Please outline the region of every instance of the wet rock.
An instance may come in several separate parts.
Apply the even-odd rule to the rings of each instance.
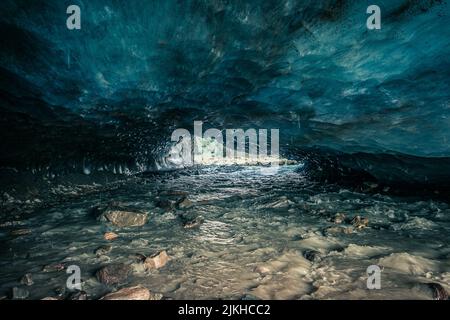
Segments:
[[[169,260],[169,256],[168,256],[166,251],[162,251],[160,252],[155,254],[151,256],[146,258],[144,261],[145,268],[148,270],[151,269],[157,269],[161,268],[165,266]]]
[[[351,223],[354,227],[354,228],[358,229],[362,229],[368,227],[369,220],[368,219],[368,218],[357,216],[356,216],[352,219]]]
[[[108,285],[114,285],[122,283],[127,280],[131,270],[130,266],[123,264],[112,264],[104,267],[98,270],[96,274],[97,279],[102,283]]]
[[[29,291],[23,288],[18,287],[14,287],[12,290],[12,299],[17,300],[22,300],[28,298],[29,294]]]
[[[140,285],[132,287],[124,288],[112,293],[110,293],[101,298],[101,300],[151,300],[152,296],[152,293],[146,288]]]
[[[84,291],[77,291],[69,296],[68,300],[88,300],[87,297],[88,299],[87,293]]]
[[[312,262],[315,262],[320,260],[320,253],[318,251],[312,250],[305,250],[303,253],[303,257],[308,260]]]
[[[65,269],[65,265],[61,263],[57,263],[55,264],[51,264],[44,266],[42,271],[45,272],[52,272],[63,271]]]
[[[103,245],[96,249],[94,252],[97,257],[108,254],[112,250],[112,246],[110,245]]]
[[[341,213],[337,213],[332,219],[331,221],[336,224],[343,224],[341,223],[345,222],[346,217],[345,214]]]
[[[136,227],[141,226],[147,223],[148,217],[148,213],[141,213],[129,211],[113,210],[106,210],[101,217],[101,220],[105,220],[109,222],[118,227]]]
[[[176,201],[167,199],[161,199],[163,200],[159,200],[156,204],[156,206],[166,211],[171,211],[175,209],[176,205]]]
[[[183,227],[186,229],[191,229],[200,227],[201,223],[202,225],[204,221],[203,217],[199,216],[201,217],[196,217],[196,218],[192,220],[186,221],[183,223]]]
[[[448,294],[444,288],[443,287],[443,286],[437,283],[428,283],[427,285],[432,292],[434,301],[435,300],[448,300],[449,298]]]
[[[22,277],[20,283],[21,281],[21,284],[28,286],[30,286],[34,284],[34,281],[32,279],[32,275],[29,273],[26,274]]]
[[[31,234],[33,232],[29,229],[19,229],[15,230],[12,230],[10,233],[11,236],[19,236]]]
[[[108,232],[104,234],[104,239],[108,241],[112,241],[118,238],[118,235],[116,233],[112,232]]]
[[[192,201],[191,202],[188,198],[184,198],[181,202],[178,203],[178,208],[181,209],[188,209],[192,207],[194,205]]]

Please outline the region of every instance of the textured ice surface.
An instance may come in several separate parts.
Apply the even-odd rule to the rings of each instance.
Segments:
[[[382,30],[370,31],[365,27],[369,1],[291,1],[171,1],[79,1],[82,13],[82,30],[70,31],[65,28],[65,3],[60,1],[30,1],[4,0],[2,4],[1,28],[3,41],[0,53],[2,129],[3,144],[2,161],[12,166],[57,166],[55,158],[79,164],[84,159],[95,167],[125,163],[129,166],[144,168],[156,157],[167,151],[167,143],[174,128],[191,128],[193,120],[204,120],[209,126],[221,129],[242,127],[281,128],[281,147],[288,148],[310,145],[324,146],[343,151],[394,152],[419,156],[449,156],[450,28],[450,4],[446,1],[381,0],[376,3],[382,8]]]

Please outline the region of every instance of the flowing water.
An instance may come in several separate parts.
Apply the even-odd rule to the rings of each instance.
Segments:
[[[162,269],[145,272],[134,272],[122,286],[140,284],[173,299],[205,299],[209,298],[254,299],[433,299],[433,292],[427,284],[439,284],[448,291],[450,286],[450,206],[444,202],[410,197],[406,198],[377,194],[360,193],[332,185],[319,184],[309,181],[301,165],[281,167],[277,174],[266,175],[257,167],[214,167],[197,170],[170,172],[133,177],[116,187],[82,195],[74,199],[27,214],[23,218],[0,228],[0,295],[8,295],[12,287],[21,286],[19,281],[24,274],[31,273],[35,284],[26,288],[32,299],[68,294],[65,288],[67,276],[66,271],[43,272],[43,266],[51,264],[78,265],[81,269],[83,290],[87,292],[89,298],[95,299],[114,289],[98,282],[94,273],[102,266],[114,263],[134,263],[137,254],[148,255],[166,249],[171,260]],[[92,208],[105,206],[113,201],[128,208],[149,212],[149,222],[142,227],[118,228],[94,218]],[[367,267],[377,264],[381,269],[381,290],[367,289]],[[161,205],[165,201],[178,201],[185,196],[192,202],[192,206],[184,209]],[[349,221],[356,216],[368,218],[368,227],[357,228]],[[204,220],[198,228],[183,228],[183,221],[200,218]],[[112,245],[112,251],[99,257],[94,253],[95,249],[104,244]],[[102,237],[106,231],[114,231],[119,237],[113,241],[107,241]],[[13,229],[29,229],[31,233],[18,236],[9,235]],[[332,220],[341,212],[346,218],[341,222]]]

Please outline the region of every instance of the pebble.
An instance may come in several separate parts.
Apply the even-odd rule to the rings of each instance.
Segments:
[[[61,271],[65,269],[65,265],[61,263],[55,263],[57,264],[52,264],[44,266],[42,271],[45,272],[54,272]]]
[[[104,239],[108,241],[112,241],[118,238],[118,235],[116,233],[112,232],[108,232],[104,234]]]
[[[18,229],[16,230],[12,230],[10,233],[10,235],[15,236],[19,236],[31,234],[33,232],[29,229]]]

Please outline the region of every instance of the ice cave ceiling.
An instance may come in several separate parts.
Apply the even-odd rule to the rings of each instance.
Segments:
[[[280,128],[280,143],[286,152],[307,147],[323,147],[345,153],[387,153],[418,157],[450,157],[450,3],[443,0],[410,1],[404,0],[336,0],[210,1],[206,0],[122,1],[103,0],[95,1],[29,1],[5,0],[1,2],[0,97],[0,129],[2,140],[1,164],[11,166],[29,166],[35,163],[53,163],[89,157],[94,161],[127,161],[149,159],[162,152],[174,129],[182,127],[191,130],[194,120],[203,120],[208,126],[218,128]],[[69,31],[66,27],[66,7],[71,4],[79,4],[82,14],[82,29]],[[366,9],[369,4],[378,4],[382,11],[382,30],[368,30]]]

